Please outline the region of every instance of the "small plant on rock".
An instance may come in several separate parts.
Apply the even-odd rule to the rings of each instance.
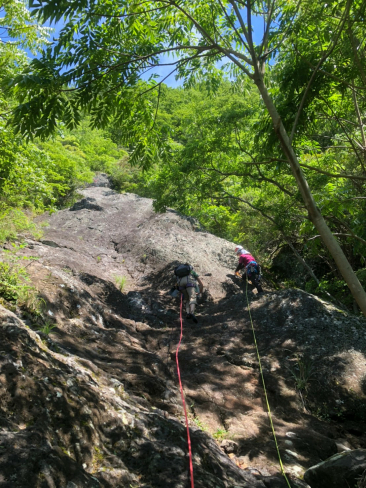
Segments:
[[[127,282],[127,278],[124,276],[120,276],[116,275],[115,277],[114,275],[115,282],[118,289],[119,289],[122,293],[125,287]]]
[[[199,429],[203,431],[207,431],[208,430],[206,425],[197,417],[197,416],[193,418],[193,421]]]
[[[52,329],[56,327],[56,324],[52,323],[50,320],[46,319],[45,320],[43,326],[38,329],[38,331],[46,335],[49,335]]]
[[[213,433],[213,437],[218,441],[220,441],[227,437],[227,435],[230,433],[227,430],[223,429],[217,429],[217,431]]]
[[[290,372],[295,380],[295,388],[301,392],[306,391],[308,387],[314,372],[314,366],[313,361],[309,358],[303,358],[296,356],[297,363],[294,369],[290,369]]]
[[[17,301],[26,285],[27,277],[24,268],[18,267],[11,263],[5,262],[0,262],[0,294],[5,300],[12,301]]]
[[[45,306],[45,301],[36,294],[38,293],[36,289],[32,287],[28,288],[30,289],[25,289],[22,294],[18,302],[20,306],[22,306],[32,317],[36,319],[41,316],[43,310]]]
[[[92,462],[92,472],[94,473],[100,468],[103,463],[104,459],[104,455],[101,449],[100,449],[96,446],[94,446],[94,450]]]
[[[25,268],[21,266],[15,261],[0,261],[0,295],[6,302],[12,302],[16,305],[24,309],[33,315],[39,316],[42,308],[42,301],[38,296],[37,289],[29,284],[30,279]]]

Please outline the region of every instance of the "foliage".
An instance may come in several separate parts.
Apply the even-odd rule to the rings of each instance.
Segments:
[[[135,185],[134,191],[155,199],[154,207],[161,212],[168,206],[199,219],[206,229],[224,238],[245,244],[260,260],[268,265],[275,259],[278,279],[285,281],[293,280],[294,284],[329,299],[328,293],[352,309],[353,301],[340,276],[335,272],[331,257],[325,251],[304,207],[286,164],[273,158],[267,140],[259,135],[262,122],[259,99],[253,89],[247,88],[248,96],[245,100],[232,83],[222,83],[213,98],[202,85],[189,90],[163,88],[156,123],[169,133],[170,158],[137,176],[144,181]],[[362,266],[366,237],[364,225],[365,200],[360,197],[363,189],[348,178],[338,178],[305,169],[323,214],[334,232],[339,235],[346,255],[356,269]],[[305,143],[299,150],[302,164],[332,172],[336,166],[346,168],[352,163],[345,152],[320,148],[310,151]],[[289,243],[308,264],[318,278],[316,282],[294,255]],[[259,159],[266,165],[255,164]]]
[[[215,438],[218,441],[220,441],[227,437],[227,435],[230,433],[227,430],[223,429],[216,429],[218,430],[213,433],[214,440]]]
[[[112,140],[113,130],[91,129],[90,124],[91,122],[89,117],[85,117],[80,122],[79,127],[71,131],[64,130],[64,136],[62,140],[58,139],[62,144],[61,153],[67,150],[79,155],[83,163],[92,171],[106,172],[110,175],[113,186],[117,191],[125,191],[128,187],[128,191],[133,191],[137,175],[139,171],[132,168],[128,163],[128,153]]]
[[[46,335],[49,335],[50,333],[57,325],[46,319],[44,322],[43,326],[38,328],[39,332],[40,332]]]
[[[208,427],[200,420],[198,416],[194,416],[193,419],[193,421],[199,429],[205,432],[209,431],[208,430]]]
[[[54,209],[65,204],[78,187],[92,179],[92,173],[88,167],[87,162],[71,151],[63,150],[62,144],[58,141],[51,141],[38,147],[33,143],[27,143],[0,124],[0,184],[1,198],[0,229],[4,229],[0,234],[1,239],[14,236],[14,231],[32,227],[29,218],[33,212],[37,212]],[[16,218],[8,229],[7,224],[11,215]],[[20,210],[25,208],[29,209],[28,218]]]
[[[203,86],[180,93],[167,92],[167,100],[161,100],[157,124],[165,124],[168,119],[172,125],[171,130],[172,137],[170,145],[171,149],[169,160],[156,168],[152,176],[148,175],[147,187],[156,200],[154,205],[157,210],[164,210],[168,206],[172,206],[183,213],[196,217],[209,230],[217,235],[236,241],[244,241],[254,250],[259,248],[261,237],[261,228],[256,214],[251,218],[252,209],[248,207],[240,200],[245,193],[247,201],[251,202],[262,195],[258,190],[260,184],[265,184],[264,177],[250,164],[246,164],[246,157],[242,147],[250,151],[254,146],[253,135],[258,116],[259,98],[253,90],[248,88],[248,97],[243,99],[242,94],[234,91],[231,83],[223,83],[213,99]],[[175,106],[171,101],[174,96]],[[176,101],[179,93],[180,101]]]
[[[124,276],[119,276],[118,275],[114,276],[114,277],[116,285],[121,292],[124,290],[127,283],[127,278]]]
[[[190,2],[185,1],[179,6],[172,2],[148,2],[142,5],[121,0],[107,5],[103,2],[79,2],[61,3],[50,0],[31,5],[40,20],[56,21],[66,17],[65,26],[59,36],[58,43],[44,51],[42,58],[34,60],[28,70],[13,83],[14,93],[21,102],[15,113],[15,124],[18,129],[32,139],[35,135],[47,136],[54,132],[60,120],[64,120],[68,128],[74,128],[79,122],[84,110],[91,114],[93,127],[106,127],[112,120],[117,122],[122,139],[132,150],[132,162],[139,162],[145,167],[165,157],[164,135],[155,130],[156,105],[159,99],[161,84],[156,83],[153,73],[147,82],[142,79],[153,66],[166,65],[166,56],[173,52],[172,71],[189,87],[202,78],[209,91],[214,91],[225,74],[237,80],[237,87],[247,84],[241,75],[248,74],[254,79],[254,64],[248,56],[242,28],[232,28],[241,18],[241,13],[231,8],[228,2],[213,2],[209,5],[201,0]],[[269,23],[279,16],[288,20],[296,13],[296,3],[291,1],[284,8],[282,2],[273,2],[273,8],[270,14],[263,2],[254,2],[253,7],[256,15],[261,16]],[[277,43],[275,23],[269,36],[265,35],[266,46],[261,47],[264,61],[271,58],[271,45]],[[241,4],[232,1],[233,6],[242,9]],[[219,61],[222,66],[221,70],[216,67]]]
[[[8,261],[0,261],[0,297],[21,307],[35,315],[39,315],[42,304],[37,291],[34,287],[30,285],[30,280],[25,268],[15,261],[10,260]]]
[[[314,365],[313,361],[309,358],[302,358],[296,355],[296,361],[297,363],[294,369],[289,369],[295,381],[295,388],[301,392],[307,390],[312,377],[314,373]]]
[[[347,286],[344,281],[330,276],[326,274],[317,286],[314,282],[308,282],[305,289],[309,292],[316,294],[325,299],[329,299],[329,295],[337,299],[338,302],[352,310],[353,302],[352,296],[347,292]],[[366,288],[366,269],[362,268],[364,269],[357,270],[356,274],[364,288]]]
[[[99,170],[113,172],[125,152],[120,150],[104,132],[90,129],[88,119],[84,118],[79,129],[73,133],[61,127],[62,131],[51,140],[41,142],[37,140],[29,144],[20,136],[15,134],[8,124],[8,117],[14,105],[8,82],[25,69],[28,63],[25,48],[35,54],[47,41],[47,37],[52,29],[40,26],[34,21],[24,2],[11,0],[1,7],[3,15],[0,20],[0,24],[8,33],[7,41],[0,44],[0,84],[0,108],[3,112],[0,116],[0,242],[13,238],[19,232],[26,230],[32,232],[35,237],[40,236],[40,232],[32,222],[33,214],[48,210],[52,210],[71,203],[75,195],[76,189],[92,181],[93,170]]]
[[[308,208],[320,210],[330,230],[336,235],[349,262],[355,270],[364,268],[366,237],[365,219],[366,141],[363,122],[366,105],[364,94],[366,63],[364,52],[365,2],[334,0],[326,4],[309,1],[267,2],[204,2],[200,0],[176,2],[147,2],[143,5],[120,0],[110,3],[100,2],[43,0],[33,7],[40,21],[66,19],[58,42],[48,48],[27,67],[25,62],[17,63],[1,77],[8,97],[16,97],[19,102],[13,120],[13,128],[35,142],[26,145],[4,125],[0,181],[6,204],[12,206],[25,206],[40,210],[67,204],[77,187],[90,180],[92,171],[106,171],[111,175],[116,189],[153,197],[155,208],[163,212],[168,205],[195,217],[209,230],[220,236],[243,243],[267,263],[281,256],[286,264],[290,248],[303,268],[301,285],[322,294],[330,292],[351,306],[352,298],[345,293],[342,278],[314,228],[317,220]],[[178,77],[183,80],[185,89],[170,90],[152,76],[146,82],[146,73],[156,66],[168,64],[165,57],[173,52],[170,64]],[[273,131],[273,110],[278,112],[306,179],[302,187],[288,164],[289,144],[278,144],[279,125]],[[263,40],[253,39],[251,22],[261,17],[264,23]],[[51,141],[38,142],[37,136],[46,137],[56,132],[60,133]],[[304,198],[304,189],[311,187],[313,193]],[[314,206],[308,206],[314,196]]]
[[[70,187],[77,186],[77,182],[85,180],[80,174],[81,172],[74,162],[65,158],[53,159],[44,151],[40,149],[34,144],[27,144],[19,137],[15,137],[13,133],[0,126],[0,142],[1,146],[0,155],[0,188],[3,202],[9,207],[25,207],[36,210],[43,210],[47,208],[54,208]],[[91,178],[91,173],[86,177]]]
[[[30,49],[32,53],[36,53],[39,48],[48,42],[49,33],[53,30],[48,27],[41,26],[35,22],[30,12],[27,8],[28,2],[9,0],[1,5],[0,10],[2,15],[0,19],[0,27],[6,30],[7,34],[7,42],[2,41],[1,45],[3,50],[7,50],[14,53],[16,48]]]
[[[4,204],[0,206],[0,244],[4,243],[5,241],[16,237],[21,232],[25,231],[31,234],[34,238],[39,239],[42,235],[42,231],[39,226],[35,225],[32,220],[32,214],[26,213],[18,208],[11,208]]]
[[[24,268],[19,268],[5,262],[0,262],[0,294],[5,300],[12,301],[17,301],[21,296],[25,287],[28,287],[25,284],[27,277]]]
[[[7,37],[0,44],[0,82],[3,86],[0,90],[0,163],[0,242],[13,238],[17,233],[25,230],[32,233],[36,238],[41,235],[39,230],[32,222],[33,213],[47,209],[52,209],[64,195],[70,182],[67,178],[64,164],[59,165],[35,144],[26,144],[23,138],[15,135],[11,128],[7,125],[8,117],[15,102],[7,91],[6,79],[11,79],[27,65],[27,56],[24,49],[28,49],[34,54],[44,44],[51,29],[39,26],[32,18],[23,1],[15,1],[11,0],[1,6],[2,16],[0,20],[1,27],[7,31]]]
[[[105,169],[110,176],[112,185],[115,190],[121,192],[128,192],[137,193],[141,196],[151,197],[152,195],[147,186],[147,182],[148,174],[135,167],[132,167],[129,162],[129,157],[127,153],[119,160]]]

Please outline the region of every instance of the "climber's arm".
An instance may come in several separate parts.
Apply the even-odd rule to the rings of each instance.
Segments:
[[[235,268],[235,273],[236,273],[240,272],[238,271],[244,268],[244,264],[239,262],[239,263],[236,269]]]
[[[198,276],[197,280],[199,285],[200,293],[203,293],[203,283],[202,281]]]

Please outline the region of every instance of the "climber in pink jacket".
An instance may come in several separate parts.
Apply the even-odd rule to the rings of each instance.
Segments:
[[[235,271],[235,274],[240,277],[239,271],[244,268],[244,272],[242,276],[243,279],[246,279],[246,277],[250,280],[254,287],[257,288],[258,293],[263,293],[262,287],[260,283],[261,276],[260,275],[260,267],[253,256],[245,249],[241,246],[237,245],[235,249],[235,253],[239,256],[239,262],[237,267]]]

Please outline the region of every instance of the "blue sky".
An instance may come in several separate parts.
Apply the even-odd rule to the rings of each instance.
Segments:
[[[254,15],[252,19],[253,33],[253,38],[255,43],[260,43],[262,39],[263,33],[263,19],[260,17],[254,17]],[[157,83],[167,76],[172,70],[174,66],[161,66],[150,72],[142,78],[147,79],[154,73],[160,77],[156,79]],[[44,26],[52,27],[54,30],[50,37],[50,41],[57,39],[58,35],[64,25],[63,21],[55,24],[50,24],[48,23]],[[176,80],[174,74],[168,77],[164,82],[168,86],[173,87],[182,86],[182,80]],[[175,59],[171,56],[169,57],[164,57],[162,62],[169,63]],[[30,58],[34,57],[29,51],[28,53]]]
[[[263,17],[256,17],[252,16],[253,34],[253,39],[256,44],[258,44],[261,42],[263,35]],[[173,66],[165,66],[155,69],[155,73],[161,77],[156,81],[160,81],[163,78],[168,75],[171,70],[172,72]],[[182,80],[175,81],[174,74],[168,78],[164,83],[171,87],[176,87],[182,85]],[[173,61],[174,57],[166,57],[163,62],[167,62],[168,63]],[[221,63],[224,64],[224,62]]]

